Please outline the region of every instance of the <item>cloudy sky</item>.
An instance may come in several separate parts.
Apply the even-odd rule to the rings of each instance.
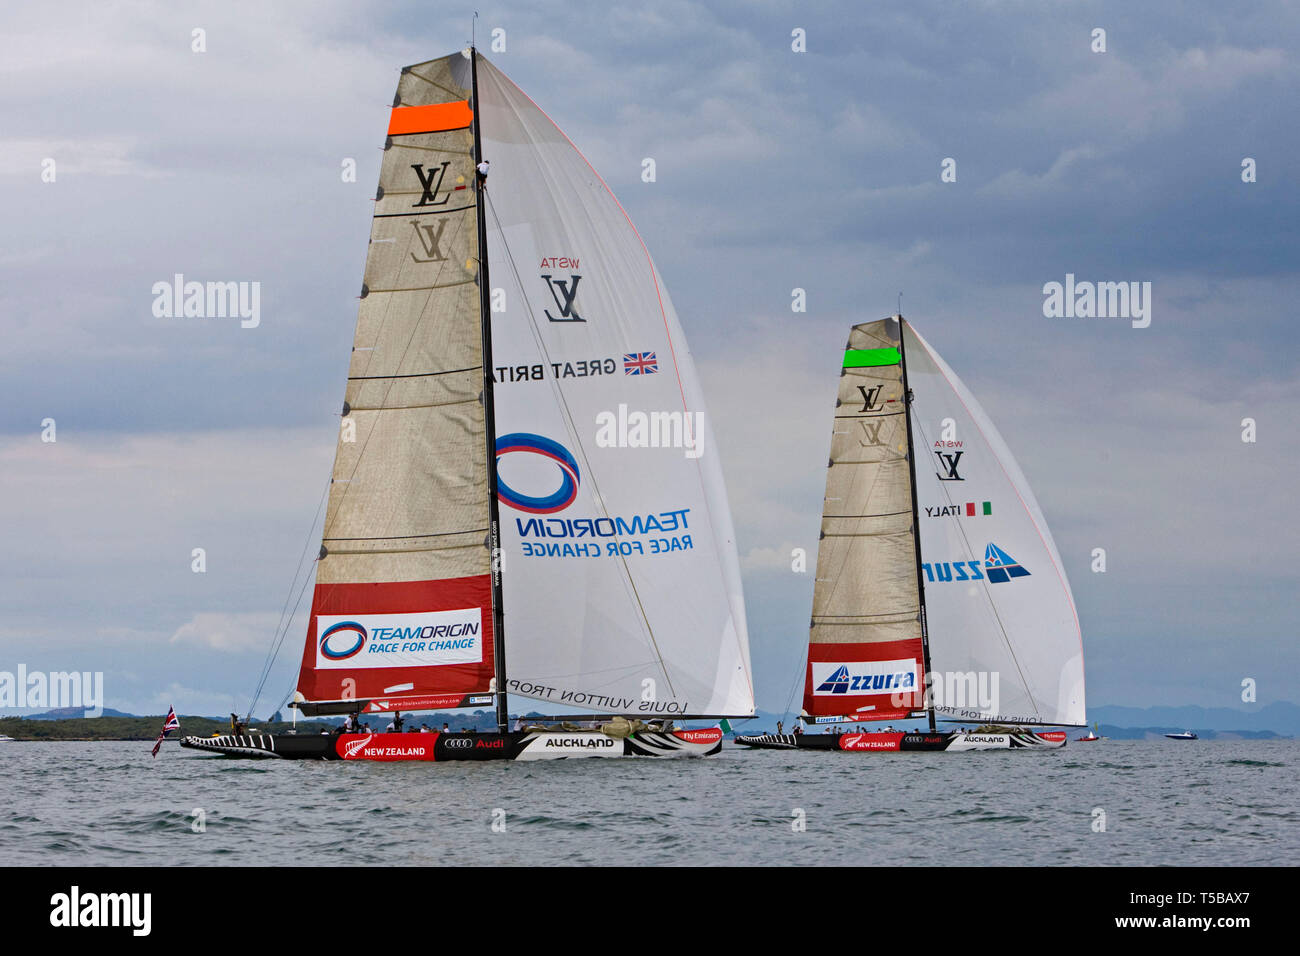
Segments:
[[[1083,622],[1090,704],[1240,704],[1241,679],[1257,678],[1260,703],[1297,699],[1298,524],[1287,502],[1299,469],[1297,353],[1300,9],[1286,3],[1096,2],[664,3],[478,3],[480,47],[500,27],[507,49],[488,55],[562,125],[616,191],[657,259],[702,371],[739,534],[760,708],[784,709],[804,654],[813,575],[790,572],[791,548],[816,549],[837,355],[850,325],[903,310],[982,399],[1032,482],[1066,564]],[[61,4],[9,8],[0,37],[0,322],[0,529],[0,669],[103,670],[107,706],[140,713],[245,709],[330,470],[385,125],[400,66],[447,54],[468,42],[472,5],[320,3]],[[153,317],[151,285],[174,274],[261,282],[261,325]],[[1044,317],[1042,286],[1070,273],[1083,280],[1152,282],[1152,322]],[[303,628],[296,624],[258,712],[280,703],[292,686]],[[207,550],[207,573],[190,572],[194,547]],[[807,290],[807,313],[790,311],[793,288]],[[657,182],[640,181],[642,158],[656,159]],[[957,182],[940,182],[943,159],[956,160]],[[357,183],[340,181],[345,159],[357,160]],[[1089,569],[1097,547],[1107,550],[1106,574]],[[1240,440],[1246,417],[1257,421],[1258,441]],[[53,418],[58,441],[41,442],[42,420]],[[1242,182],[1244,158],[1256,160],[1257,182]],[[791,50],[794,29],[806,31],[806,53]],[[205,30],[206,52],[192,52],[194,29]]]

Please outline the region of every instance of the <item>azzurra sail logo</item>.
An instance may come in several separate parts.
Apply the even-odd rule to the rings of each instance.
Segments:
[[[576,498],[580,480],[580,475],[576,459],[568,449],[554,440],[531,433],[513,433],[496,438],[496,454],[498,466],[503,456],[511,454],[525,454],[539,456],[554,462],[558,470],[559,485],[554,492],[539,496],[530,496],[516,491],[507,485],[498,473],[498,498],[513,509],[535,514],[548,514],[561,511],[571,505]]]
[[[1013,578],[1029,576],[1030,572],[990,541],[986,548],[985,563],[985,571],[990,583],[1006,583]]]
[[[850,663],[830,662],[811,662],[814,696],[837,695],[854,695],[910,693],[918,687],[916,660],[904,658],[895,660],[863,661]]]
[[[976,581],[987,580],[990,584],[1007,583],[1016,578],[1031,576],[1030,572],[1004,550],[991,542],[986,546],[984,562],[963,560],[922,564],[928,583],[942,583],[956,581]]]
[[[816,693],[823,694],[827,693],[836,694],[843,694],[847,693],[850,683],[849,671],[847,665],[842,665],[817,687]]]
[[[365,627],[356,621],[344,621],[328,627],[320,636],[320,651],[322,656],[331,661],[340,661],[348,659],[360,653],[365,645],[367,634]]]

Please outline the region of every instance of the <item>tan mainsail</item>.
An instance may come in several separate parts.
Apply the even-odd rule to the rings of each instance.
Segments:
[[[922,706],[920,693],[924,674],[915,528],[898,320],[888,319],[854,326],[847,345],[839,382],[816,573],[804,707],[809,716],[834,716],[852,720],[894,719]]]
[[[471,99],[471,61],[460,53],[404,69],[399,82],[386,141],[324,531],[311,618],[298,691],[311,702],[395,695],[399,706],[458,702],[467,693],[488,691],[493,674],[487,451],[482,391],[484,383]]]

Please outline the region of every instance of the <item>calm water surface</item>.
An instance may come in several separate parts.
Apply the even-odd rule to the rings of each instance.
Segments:
[[[154,761],[148,743],[0,743],[0,864],[39,865],[623,864],[988,865],[1292,865],[1300,846],[1300,743],[1292,741],[1101,742],[1050,753],[872,754],[725,750],[719,758],[684,760],[583,760],[537,763],[383,764],[359,762],[239,761],[194,754],[169,743]],[[505,810],[506,833],[491,830],[495,809]],[[1105,812],[1105,832],[1094,832],[1095,807]],[[195,809],[204,811],[205,831],[192,831]],[[806,831],[792,830],[797,810],[804,811]]]

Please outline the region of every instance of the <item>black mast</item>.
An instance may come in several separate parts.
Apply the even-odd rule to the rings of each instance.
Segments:
[[[920,603],[919,616],[923,648],[924,665],[928,681],[932,680],[926,611],[924,581],[922,568],[918,514],[916,469],[915,462],[916,455],[911,422],[912,393],[908,384],[903,318],[900,313],[897,317],[899,326],[899,346],[904,398],[904,408],[908,445],[908,456],[911,490],[912,521],[914,536],[916,573]],[[926,706],[930,732],[936,731],[936,721],[933,706]],[[927,705],[933,700],[927,687],[926,692]]]
[[[508,732],[508,717],[499,524],[498,485],[495,448],[496,435],[493,390],[494,386],[491,329],[491,291],[488,269],[485,181],[479,182],[476,167],[483,161],[480,130],[480,107],[477,80],[477,50],[471,45],[473,160],[475,166],[477,235],[479,268],[478,281],[480,295],[483,377],[483,402],[485,421],[490,525],[488,541],[491,567],[497,723],[499,732]]]

